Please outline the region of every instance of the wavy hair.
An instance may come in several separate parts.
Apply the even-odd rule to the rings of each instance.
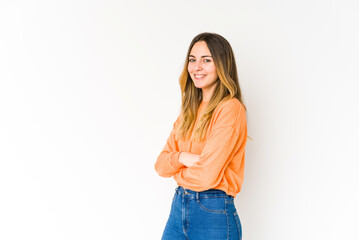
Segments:
[[[202,89],[196,88],[189,74],[188,70],[189,56],[194,44],[201,41],[205,42],[212,56],[216,69],[218,77],[218,82],[211,98],[203,112],[202,116],[198,123],[193,136],[193,141],[202,141],[204,138],[213,113],[218,104],[234,97],[238,99],[243,105],[247,109],[243,103],[241,91],[238,80],[236,64],[232,48],[227,40],[219,34],[204,32],[194,37],[188,49],[183,69],[179,79],[179,82],[181,90],[181,98],[182,100],[179,126],[176,129],[178,137],[186,139],[192,131],[196,119],[199,106],[203,98]]]

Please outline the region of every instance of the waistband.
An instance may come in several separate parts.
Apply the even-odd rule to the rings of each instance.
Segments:
[[[225,197],[229,197],[230,199],[234,199],[233,196],[229,195],[225,192],[221,190],[217,189],[210,189],[205,191],[201,191],[199,192],[184,188],[181,186],[177,186],[175,190],[177,191],[175,192],[179,194],[183,197],[190,198],[196,198],[194,199],[203,198],[208,198]]]

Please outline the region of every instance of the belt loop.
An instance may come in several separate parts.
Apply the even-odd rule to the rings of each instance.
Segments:
[[[196,192],[196,200],[199,201],[199,192]]]

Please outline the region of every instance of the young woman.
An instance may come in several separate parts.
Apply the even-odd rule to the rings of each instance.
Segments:
[[[161,177],[173,177],[177,183],[169,217],[162,236],[162,240],[202,240],[221,240],[229,239],[238,240],[242,238],[241,222],[234,204],[234,197],[240,192],[243,181],[245,160],[245,147],[247,139],[246,109],[243,103],[237,75],[236,63],[232,49],[227,40],[218,34],[210,33],[201,33],[194,38],[189,47],[183,71],[179,80],[182,96],[181,112],[174,123],[173,128],[162,151],[159,155],[155,164],[155,169]]]

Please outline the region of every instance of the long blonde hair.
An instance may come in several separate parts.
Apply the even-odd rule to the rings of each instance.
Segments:
[[[180,138],[187,138],[189,134],[194,126],[199,106],[203,98],[202,89],[196,88],[189,74],[188,69],[189,57],[191,50],[195,43],[201,41],[205,42],[212,56],[216,69],[219,81],[208,104],[203,112],[203,114],[196,127],[193,137],[193,141],[202,141],[204,138],[213,113],[218,104],[226,100],[234,97],[238,99],[243,105],[246,108],[243,102],[240,88],[238,80],[236,64],[232,48],[227,40],[218,34],[205,32],[194,37],[188,49],[183,70],[180,76],[179,81],[181,92],[181,99],[182,99],[180,119],[176,135]]]

